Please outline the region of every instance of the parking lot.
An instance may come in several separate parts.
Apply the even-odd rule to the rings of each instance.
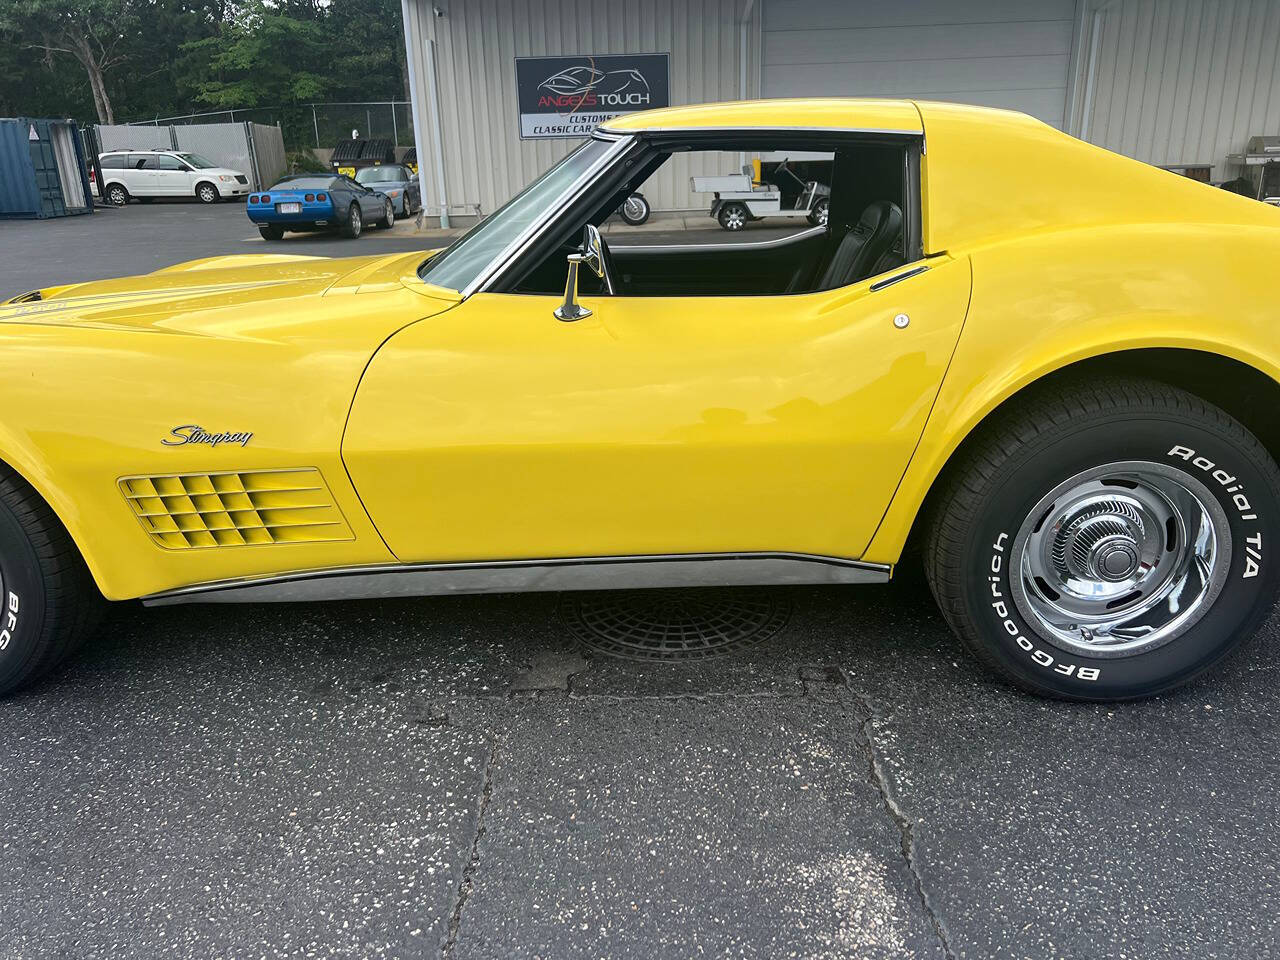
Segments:
[[[572,596],[462,597],[299,606],[116,607],[87,650],[50,681],[0,704],[0,957],[569,957],[1243,958],[1280,954],[1278,746],[1280,622],[1273,616],[1258,639],[1204,682],[1150,702],[1096,707],[1032,699],[992,679],[967,657],[938,614],[914,558],[887,587],[749,590],[750,602],[768,605],[777,632],[724,657],[671,664],[616,659],[579,643]],[[322,255],[363,255],[439,246],[446,238],[401,226],[392,234],[260,241],[240,206],[140,205],[62,221],[0,224],[0,299],[43,285],[148,271],[193,257],[289,250]],[[778,235],[764,227],[738,239]]]

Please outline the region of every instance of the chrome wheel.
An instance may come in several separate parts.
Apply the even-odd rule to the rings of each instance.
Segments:
[[[1133,656],[1162,646],[1189,630],[1212,605],[1225,583],[1231,556],[1231,538],[1227,518],[1219,502],[1197,478],[1165,465],[1146,461],[1121,461],[1093,468],[1064,481],[1042,498],[1022,523],[1013,543],[1010,585],[1018,610],[1046,640],[1062,649],[1095,657]]]

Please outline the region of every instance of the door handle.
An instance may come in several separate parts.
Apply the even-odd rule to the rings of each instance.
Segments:
[[[919,265],[919,266],[877,282],[870,286],[870,292],[874,292],[888,287],[922,273],[929,269],[927,265]]]

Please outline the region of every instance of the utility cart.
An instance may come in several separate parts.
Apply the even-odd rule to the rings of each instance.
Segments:
[[[749,221],[769,217],[802,217],[815,226],[826,225],[829,205],[830,187],[816,180],[804,181],[790,167],[786,158],[766,174],[762,174],[759,162],[744,165],[741,173],[721,176],[696,176],[691,178],[692,192],[715,194],[710,213],[726,231],[738,231]]]

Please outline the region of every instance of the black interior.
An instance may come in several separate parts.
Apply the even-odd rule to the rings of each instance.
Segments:
[[[535,247],[511,275],[512,292],[558,294],[564,291],[567,254],[580,250],[583,225],[601,225],[648,176],[677,150],[700,149],[759,152],[790,149],[808,152],[833,152],[828,226],[816,228],[795,220],[796,233],[778,241],[648,245],[637,235],[606,249],[617,296],[752,296],[810,292],[852,284],[919,257],[919,224],[912,164],[918,162],[917,145],[911,139],[774,134],[770,137],[720,134],[714,141],[706,136],[646,143],[590,195],[562,217],[552,238]],[[590,296],[601,293],[601,282],[589,271],[581,271],[579,291]]]

